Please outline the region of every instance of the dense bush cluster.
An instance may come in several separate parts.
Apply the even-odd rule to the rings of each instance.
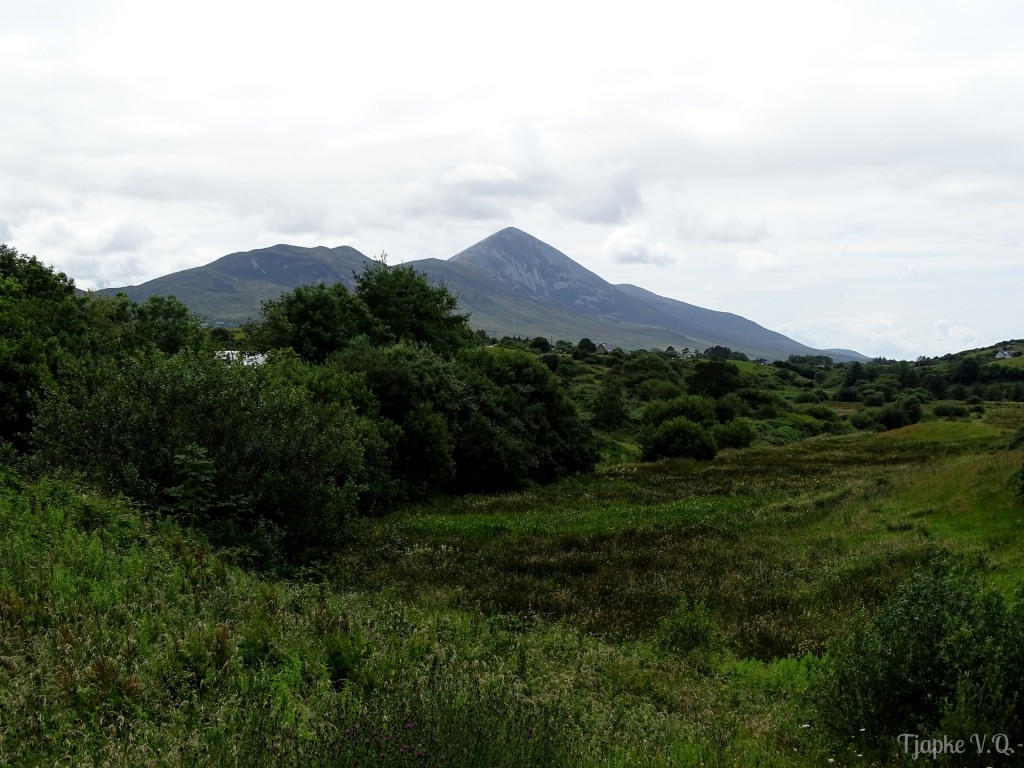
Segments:
[[[510,489],[592,469],[597,459],[590,431],[548,367],[527,351],[482,348],[445,286],[433,286],[411,268],[376,264],[358,277],[354,292],[341,285],[302,287],[264,305],[262,318],[245,326],[242,349],[269,353],[266,364],[250,365],[243,355],[232,362],[214,355],[214,335],[175,298],[153,297],[140,306],[125,299],[78,295],[70,279],[6,247],[0,253],[0,315],[5,325],[0,361],[5,398],[0,413],[0,439],[24,452],[32,449],[39,464],[76,469],[110,490],[207,525],[233,542],[255,538],[294,555],[338,543],[348,518],[443,493]]]
[[[1024,671],[1024,595],[1009,603],[998,591],[981,587],[976,579],[958,573],[945,562],[938,562],[914,575],[872,619],[864,618],[851,634],[838,640],[825,661],[818,699],[820,712],[828,728],[843,740],[858,735],[862,729],[889,744],[901,733],[946,736],[967,741],[972,734],[1019,733],[1024,729],[1024,702],[1018,693]]]

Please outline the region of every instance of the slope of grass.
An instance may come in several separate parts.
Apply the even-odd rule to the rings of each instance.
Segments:
[[[782,446],[723,452],[712,462],[672,461],[613,465],[593,476],[511,494],[448,500],[375,520],[360,520],[346,549],[316,570],[277,576],[245,571],[198,535],[118,499],[102,499],[68,478],[27,479],[0,469],[0,765],[665,765],[820,765],[830,757],[855,758],[817,733],[810,698],[823,652],[862,609],[874,610],[916,566],[944,552],[981,559],[987,580],[1008,592],[1020,583],[1024,545],[1018,532],[1023,509],[1015,498],[1021,453],[1004,448],[1024,411],[1009,404],[987,407],[984,419],[927,422],[892,432],[822,437]]]

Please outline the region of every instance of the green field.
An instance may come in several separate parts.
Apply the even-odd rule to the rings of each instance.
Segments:
[[[8,470],[0,489],[0,765],[803,765],[908,764],[892,739],[844,745],[820,727],[813,697],[825,653],[862,609],[872,613],[916,567],[945,553],[964,560],[986,583],[1010,596],[1024,575],[1024,507],[1016,498],[1022,453],[1006,446],[1024,422],[1024,405],[992,403],[975,419],[925,420],[904,429],[819,437],[784,445],[720,452],[715,460],[607,464],[594,475],[509,494],[451,499],[353,523],[349,541],[337,557],[302,571],[274,575],[241,569],[244,553],[215,550],[198,535],[121,500],[99,497],[68,477],[28,481]]]

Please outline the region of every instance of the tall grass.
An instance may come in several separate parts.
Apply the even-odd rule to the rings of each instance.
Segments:
[[[99,497],[70,476],[28,480],[0,469],[0,765],[807,765],[855,757],[822,723],[813,695],[844,638],[875,614],[920,565],[950,552],[974,556],[976,578],[1008,594],[1018,582],[1023,545],[1016,532],[1021,508],[1015,500],[1019,452],[1004,448],[1019,423],[1008,407],[989,409],[983,421],[925,422],[896,432],[822,437],[784,446],[722,452],[713,462],[674,461],[610,466],[596,476],[506,495],[463,498],[360,523],[350,546],[316,568],[281,576],[251,572],[197,534],[118,499]],[[874,737],[890,738],[882,722]]]

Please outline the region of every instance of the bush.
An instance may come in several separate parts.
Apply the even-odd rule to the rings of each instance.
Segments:
[[[717,399],[715,403],[715,411],[719,422],[726,423],[740,416],[746,415],[750,409],[746,402],[735,393],[729,393]]]
[[[714,649],[719,643],[718,632],[704,603],[700,602],[692,603],[684,597],[670,614],[660,622],[656,635],[657,644],[664,650],[674,653],[685,654]]]
[[[962,405],[946,403],[939,403],[934,406],[932,411],[933,415],[942,418],[962,418],[968,416],[968,409]]]
[[[873,618],[861,617],[850,634],[837,641],[827,654],[817,695],[817,707],[827,728],[842,741],[864,729],[869,740],[890,742],[901,733],[940,734],[967,740],[972,733],[1020,733],[1024,727],[1024,701],[1018,689],[1024,674],[1024,604],[1021,591],[1010,606],[998,592],[980,587],[975,579],[957,573],[946,563],[938,562],[914,574]]]
[[[531,354],[513,350],[479,348],[466,351],[459,359],[460,376],[469,390],[457,418],[455,454],[456,473],[452,489],[458,491],[494,491],[521,487],[532,482],[549,482],[566,475],[592,471],[598,457],[592,434],[552,373]],[[615,383],[609,383],[609,394],[614,395]]]
[[[636,397],[641,401],[665,400],[669,400],[683,394],[683,388],[678,384],[662,379],[648,379],[639,383],[635,388]]]
[[[885,428],[878,422],[879,409],[863,409],[850,415],[850,422],[852,426],[859,430],[876,430]]]
[[[649,403],[643,410],[640,417],[641,423],[655,428],[667,420],[679,417],[683,417],[706,428],[710,427],[718,422],[715,401],[708,397],[697,395],[681,395],[667,401],[660,401]]]
[[[644,460],[655,460],[661,458],[690,458],[702,460],[709,460],[714,458],[717,452],[717,447],[711,434],[702,426],[680,416],[666,421],[655,429],[649,427],[641,432],[640,441]]]
[[[745,419],[737,419],[724,424],[717,424],[713,426],[711,432],[715,443],[719,449],[731,448],[740,449],[749,447],[754,441],[756,433],[751,423]]]
[[[890,430],[908,426],[913,422],[902,404],[890,403],[881,409],[878,413],[876,418],[878,423],[882,425],[886,430]]]
[[[272,366],[228,365],[210,355],[183,353],[168,357],[156,353],[129,359],[122,365],[107,364],[95,382],[78,377],[53,394],[41,407],[32,437],[46,463],[78,469],[105,487],[151,505],[179,512],[221,530],[247,534],[260,520],[280,530],[291,553],[334,543],[340,538],[345,519],[356,512],[357,492],[362,485],[364,446],[378,439],[371,423],[359,417],[348,402],[319,403],[302,387],[293,385]]]
[[[863,392],[862,401],[866,407],[879,407],[885,404],[886,400],[885,394],[875,390]]]

